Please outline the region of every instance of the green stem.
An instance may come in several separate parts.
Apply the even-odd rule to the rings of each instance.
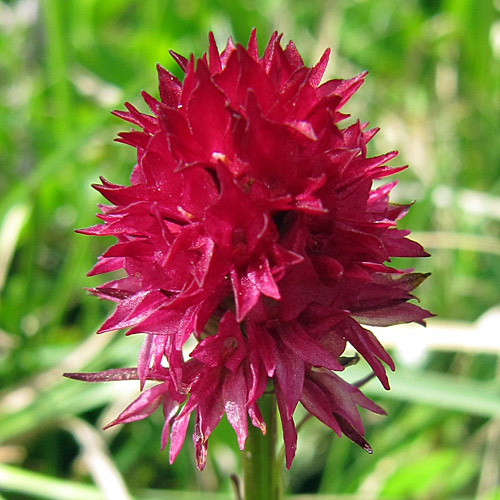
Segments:
[[[277,430],[276,399],[274,393],[263,395],[258,402],[262,414],[267,426],[266,435],[262,435],[260,430],[250,425],[248,436],[243,454],[244,496],[244,500],[278,500],[282,499],[281,471],[276,452]]]

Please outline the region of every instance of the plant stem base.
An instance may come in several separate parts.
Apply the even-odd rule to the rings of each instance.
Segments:
[[[259,399],[258,404],[267,427],[266,435],[261,434],[261,430],[250,425],[245,448],[243,452],[244,500],[279,500],[283,498],[283,491],[281,479],[281,469],[278,462],[276,450],[277,430],[276,399],[274,393],[265,394]]]

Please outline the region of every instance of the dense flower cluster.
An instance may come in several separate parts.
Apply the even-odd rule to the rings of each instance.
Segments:
[[[127,111],[114,113],[141,128],[120,134],[119,141],[137,148],[137,162],[127,187],[104,181],[95,187],[112,205],[100,207],[102,224],[80,231],[88,235],[113,235],[118,241],[102,255],[90,275],[122,270],[123,276],[93,290],[97,296],[117,302],[116,309],[99,332],[128,328],[130,334],[146,333],[137,368],[104,373],[101,379],[139,378],[142,388],[147,380],[155,381],[111,425],[143,419],[161,405],[165,419],[162,447],[170,440],[170,462],[175,459],[183,443],[190,417],[194,413],[194,441],[198,468],[205,466],[208,438],[225,413],[243,450],[247,433],[247,418],[265,433],[266,426],[257,402],[266,389],[274,390],[283,427],[288,468],[294,458],[297,436],[292,414],[298,403],[337,433],[368,449],[357,406],[382,414],[383,410],[336,374],[344,369],[340,358],[348,341],[364,358],[385,388],[389,387],[383,363],[394,370],[393,361],[372,333],[361,325],[388,325],[415,321],[421,323],[430,313],[408,302],[424,275],[389,268],[390,258],[426,256],[421,246],[405,237],[409,234],[395,226],[409,207],[389,203],[388,196],[395,182],[372,189],[372,182],[402,170],[385,165],[397,152],[367,158],[366,144],[378,131],[358,122],[341,129],[339,123],[348,116],[339,111],[363,82],[364,73],[349,80],[332,80],[320,84],[329,56],[328,50],[314,68],[305,66],[292,41],[283,49],[275,33],[260,58],[254,31],[246,49],[229,41],[221,54],[210,34],[209,52],[197,61],[171,53],[185,74],[183,83],[159,65],[159,101],[143,91],[143,98],[153,114],[143,114],[127,103]],[[198,343],[191,353],[182,349],[192,335]]]

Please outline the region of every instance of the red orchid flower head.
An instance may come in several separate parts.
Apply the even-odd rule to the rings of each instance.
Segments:
[[[389,385],[384,366],[395,369],[391,358],[367,327],[412,322],[422,323],[431,314],[412,303],[412,291],[427,276],[390,267],[391,257],[425,257],[424,249],[395,225],[409,208],[388,202],[395,181],[373,189],[373,181],[395,174],[405,167],[387,167],[395,152],[369,158],[366,145],[378,131],[357,120],[343,127],[347,115],[340,111],[363,82],[366,72],[347,80],[321,81],[330,55],[328,49],[314,67],[306,66],[292,41],[282,48],[281,37],[274,32],[262,56],[258,53],[255,29],[246,48],[229,40],[221,53],[210,33],[208,54],[197,60],[171,53],[185,74],[182,82],[158,65],[159,100],[143,92],[149,115],[126,103],[127,110],[113,113],[138,127],[119,135],[118,141],[135,147],[138,157],[127,187],[104,181],[94,187],[111,203],[101,207],[101,224],[79,231],[85,234],[116,237],[117,242],[101,256],[89,275],[120,271],[123,276],[96,288],[92,293],[116,303],[116,310],[102,325],[100,332],[123,329],[146,335],[135,370],[92,375],[94,380],[129,378],[154,381],[111,425],[142,419],[161,406],[165,417],[162,447],[170,440],[170,461],[174,460],[182,446],[190,418],[194,413],[194,441],[198,468],[205,467],[208,438],[225,413],[243,450],[247,434],[247,418],[264,433],[267,429],[257,402],[269,385],[274,389],[284,431],[287,468],[293,460],[297,440],[293,414],[298,403],[339,435],[344,434],[368,451],[358,406],[380,414],[384,411],[338,375],[344,368],[341,358],[348,342],[358,351],[387,390]],[[193,335],[198,344],[191,353],[182,348]]]

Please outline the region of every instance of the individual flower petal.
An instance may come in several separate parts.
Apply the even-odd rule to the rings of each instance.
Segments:
[[[106,428],[119,424],[132,422],[143,419],[153,413],[159,406],[163,397],[168,397],[169,382],[168,381],[152,387],[146,390],[133,402],[114,420],[105,427]]]
[[[247,396],[247,389],[246,380],[241,367],[234,373],[227,373],[222,388],[222,394],[224,402],[224,410],[228,420],[236,433],[240,450],[243,450],[247,436]]]

